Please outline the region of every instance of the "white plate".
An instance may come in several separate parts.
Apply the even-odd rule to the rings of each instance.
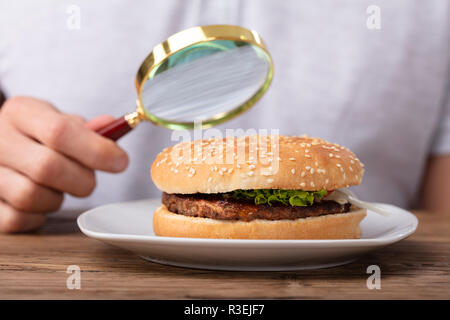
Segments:
[[[222,270],[259,271],[279,271],[321,268],[335,266],[349,263],[365,253],[399,241],[410,235],[416,230],[418,223],[417,218],[409,212],[394,206],[385,204],[380,204],[392,213],[388,218],[369,211],[366,218],[361,222],[362,232],[362,238],[354,240],[249,240],[203,239],[161,237],[154,235],[152,221],[153,211],[161,204],[160,199],[150,199],[133,202],[127,202],[107,205],[92,209],[79,216],[77,222],[82,232],[88,236],[127,250],[131,251],[147,260],[163,264],[194,268]]]

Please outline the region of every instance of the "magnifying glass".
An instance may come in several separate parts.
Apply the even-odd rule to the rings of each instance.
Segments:
[[[273,65],[271,57],[259,35],[255,32],[239,26],[227,25],[211,25],[190,28],[174,34],[161,44],[157,45],[140,66],[136,78],[137,95],[137,110],[124,116],[96,132],[115,141],[133,129],[144,119],[173,130],[194,129],[194,122],[201,121],[202,128],[207,128],[229,120],[253,106],[260,99],[267,89],[273,76]]]

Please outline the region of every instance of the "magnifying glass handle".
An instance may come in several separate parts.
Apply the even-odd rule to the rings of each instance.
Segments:
[[[123,136],[133,129],[133,128],[129,123],[125,116],[122,117],[117,119],[113,121],[113,122],[102,128],[97,130],[96,132],[101,135],[110,139],[116,141]]]
[[[100,129],[96,130],[97,133],[112,140],[116,141],[136,127],[139,122],[143,119],[141,115],[138,111],[135,111],[119,118],[115,120],[111,123],[104,127]]]

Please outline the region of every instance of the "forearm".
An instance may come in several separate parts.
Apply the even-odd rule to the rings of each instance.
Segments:
[[[450,155],[444,155],[440,156],[434,156],[429,158],[426,169],[420,194],[421,198],[420,204],[423,209],[430,211],[441,211],[450,212]]]

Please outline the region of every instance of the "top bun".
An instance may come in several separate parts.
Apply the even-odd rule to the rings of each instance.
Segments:
[[[159,189],[168,193],[190,194],[195,193],[219,193],[228,192],[239,189],[284,189],[314,191],[324,189],[328,191],[360,184],[363,176],[363,165],[349,149],[326,141],[319,138],[273,135],[255,135],[243,137],[228,137],[224,139],[213,139],[184,142],[163,150],[156,158],[151,169],[151,175],[154,182]]]

